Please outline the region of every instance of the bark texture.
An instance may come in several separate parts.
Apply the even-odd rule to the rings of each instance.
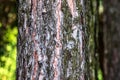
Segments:
[[[112,1],[114,0],[104,0],[104,6],[105,10],[104,11],[105,15],[104,17],[105,21],[104,32],[104,42],[105,46],[104,61],[104,80],[120,80],[120,17],[119,19],[120,13],[120,1],[118,0]]]
[[[88,32],[90,22],[89,21],[90,16],[89,12],[90,8],[90,0],[38,0],[18,0],[18,5],[19,3],[18,10],[18,33],[19,31],[18,38],[18,44],[17,65],[17,80],[88,80],[90,79],[89,70],[90,65],[89,64],[89,55],[88,50],[89,36]]]

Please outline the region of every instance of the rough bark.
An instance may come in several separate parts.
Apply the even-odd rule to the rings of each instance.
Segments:
[[[104,59],[104,80],[120,80],[120,17],[119,19],[120,13],[120,1],[118,0],[112,1],[114,0],[104,0],[104,12],[105,14],[104,18],[105,22],[104,31],[104,42],[105,46]]]
[[[88,0],[36,0],[18,0],[18,5],[19,3],[18,10],[18,33],[19,31],[18,38],[18,44],[17,65],[17,80],[88,80],[90,79],[89,72],[89,58],[88,48],[89,36],[88,32],[89,22],[89,13],[90,1]]]

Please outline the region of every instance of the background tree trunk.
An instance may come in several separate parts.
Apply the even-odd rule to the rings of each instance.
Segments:
[[[38,0],[18,0],[18,5],[19,3],[18,10],[18,44],[17,65],[17,80],[89,80],[90,78],[90,73],[89,75],[90,67],[90,61],[89,55],[90,57],[90,52],[87,52],[91,49],[88,49],[90,42],[93,38],[88,39],[90,34],[88,34],[90,27],[90,19],[92,15],[90,9],[91,11],[90,4],[90,0]]]
[[[120,14],[120,1],[118,0],[112,1],[114,0],[104,0],[104,11],[105,15],[104,17],[105,21],[104,32],[104,42],[105,46],[104,61],[104,80],[120,80],[120,16],[119,18]]]

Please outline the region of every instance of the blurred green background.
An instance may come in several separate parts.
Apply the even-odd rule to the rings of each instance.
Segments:
[[[16,2],[15,0],[0,0],[0,80],[15,80],[15,78],[16,72],[15,74],[16,66],[16,51],[17,35],[17,17],[16,13],[17,9]]]

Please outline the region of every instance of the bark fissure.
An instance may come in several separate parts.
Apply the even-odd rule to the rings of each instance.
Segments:
[[[54,74],[54,79],[52,80],[60,80],[61,64],[61,51],[62,47],[61,40],[61,15],[62,17],[61,10],[61,0],[57,0],[59,1],[55,4],[57,4],[56,10],[55,13],[56,11],[55,15],[57,19],[55,20],[57,20],[56,25],[57,34],[56,35],[56,41],[55,50],[55,54],[53,62]]]

